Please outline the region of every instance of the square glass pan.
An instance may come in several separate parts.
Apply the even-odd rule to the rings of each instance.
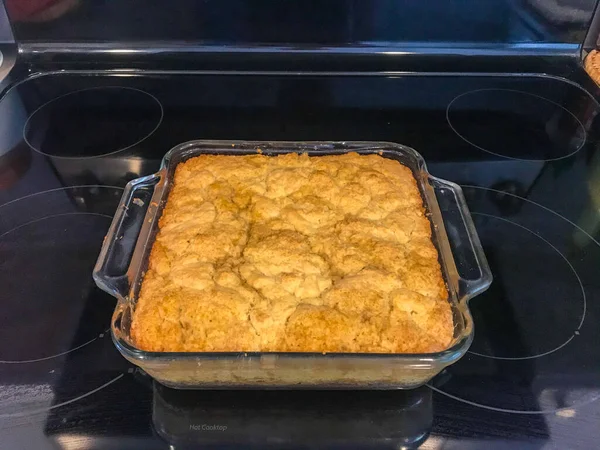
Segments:
[[[113,341],[124,357],[144,370],[161,383],[176,388],[307,388],[388,389],[416,387],[424,383],[465,354],[473,339],[473,323],[467,302],[490,285],[492,276],[460,187],[456,184],[433,177],[428,173],[424,160],[415,150],[399,144],[371,142],[261,142],[239,141],[191,141],[174,147],[165,155],[158,173],[133,180],[127,185],[102,248],[93,276],[98,286],[118,299],[111,326]],[[450,347],[442,352],[424,354],[242,352],[148,352],[137,348],[130,338],[131,319],[153,242],[158,230],[158,221],[172,185],[176,165],[203,153],[236,156],[258,152],[270,156],[293,152],[319,156],[356,152],[360,154],[376,154],[396,160],[411,169],[416,180],[432,225],[432,239],[439,253],[440,264],[448,289],[454,324],[454,338]]]

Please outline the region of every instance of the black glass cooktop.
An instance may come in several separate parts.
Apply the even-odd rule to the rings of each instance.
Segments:
[[[568,80],[541,76],[460,76],[456,75],[330,76],[189,75],[158,73],[55,73],[24,80],[6,91],[0,102],[0,406],[0,438],[3,448],[185,448],[380,447],[535,449],[595,448],[600,436],[600,281],[600,158],[597,117],[600,105],[590,93]],[[158,385],[122,358],[112,344],[108,330],[115,300],[95,287],[90,273],[126,181],[156,171],[166,150],[189,139],[320,140],[367,140],[390,141],[412,146],[424,155],[432,174],[461,183],[495,278],[489,290],[471,302],[477,334],[469,353],[425,386],[411,391],[377,392],[214,392],[180,392]]]

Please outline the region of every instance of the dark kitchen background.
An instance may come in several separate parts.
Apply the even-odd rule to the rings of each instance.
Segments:
[[[103,41],[179,41],[206,45],[249,44],[322,44],[337,45],[360,44],[386,44],[418,42],[437,43],[562,43],[579,44],[584,38],[596,4],[594,0],[375,0],[370,1],[352,0],[293,0],[287,1],[265,0],[174,0],[167,3],[159,0],[126,0],[122,1],[98,0],[5,0],[9,15],[13,22],[16,39],[21,42],[45,42],[60,41],[88,43]]]

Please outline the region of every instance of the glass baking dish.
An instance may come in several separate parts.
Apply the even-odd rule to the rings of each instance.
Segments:
[[[178,388],[310,388],[384,389],[411,388],[425,383],[447,366],[455,362],[466,353],[473,339],[473,322],[468,306],[469,300],[489,287],[492,277],[460,186],[434,177],[428,173],[424,160],[415,150],[398,144],[370,142],[260,142],[238,141],[191,141],[174,147],[165,155],[158,173],[133,180],[128,183],[102,247],[93,275],[98,286],[118,299],[111,323],[112,340],[124,357],[144,370],[158,381],[168,386]],[[176,166],[190,158],[203,154],[241,155],[259,152],[265,155],[275,155],[292,152],[305,153],[314,156],[342,154],[350,151],[365,154],[375,153],[398,161],[411,169],[417,181],[432,227],[432,239],[438,250],[443,275],[448,288],[454,323],[454,338],[450,347],[442,352],[424,354],[317,353],[259,352],[150,352],[137,349],[130,337],[131,320],[153,242],[158,229],[158,220],[172,184]]]

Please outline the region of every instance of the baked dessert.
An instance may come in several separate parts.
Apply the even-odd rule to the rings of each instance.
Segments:
[[[132,320],[131,337],[139,348],[150,351],[245,351],[424,353],[445,350],[453,339],[453,321],[446,288],[420,193],[411,170],[398,162],[378,155],[349,154],[315,157],[304,154],[227,156],[223,155],[204,155],[192,158],[176,167],[174,183],[163,211]]]
[[[600,84],[600,52],[597,50],[592,50],[588,55],[585,61],[585,67],[584,65],[586,71],[593,80],[598,84]]]

